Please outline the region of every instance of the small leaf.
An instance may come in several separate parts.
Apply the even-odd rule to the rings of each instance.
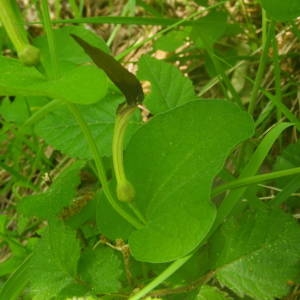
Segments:
[[[205,285],[203,286],[202,286],[195,300],[229,300],[233,298],[229,297],[224,293],[219,290],[216,287]]]
[[[29,275],[32,289],[35,295],[35,299],[39,300],[50,299],[55,296],[65,287],[72,283],[75,279],[77,268],[77,264],[80,254],[79,242],[76,238],[76,233],[63,225],[63,223],[57,222],[53,223],[51,222],[44,232],[42,238],[38,243],[35,248],[31,259]]]
[[[232,221],[226,222],[221,231],[216,234],[212,241],[209,252],[211,254],[210,261],[215,261],[217,278],[221,283],[231,289],[242,298],[245,294],[258,300],[267,300],[281,297],[288,293],[289,289],[288,282],[292,281],[299,278],[300,244],[300,228],[293,218],[286,214],[278,210],[269,210],[247,215],[240,219],[240,223]]]
[[[94,250],[89,249],[84,252],[80,260],[79,265],[79,273],[83,280],[84,280],[89,284],[91,289],[97,294],[106,293],[116,292],[121,288],[120,277],[122,274],[121,262],[119,258],[112,249],[103,247],[99,247]]]
[[[300,9],[299,0],[284,0],[286,1],[278,0],[261,0],[262,7],[266,10],[268,17],[276,21],[290,21],[294,19],[299,16],[300,16]]]
[[[45,192],[40,194],[34,195],[29,196],[24,198],[19,202],[17,207],[18,211],[22,213],[27,216],[35,216],[44,219],[49,219],[57,215],[61,211],[63,207],[69,205],[75,194],[76,188],[80,181],[79,175],[79,171],[83,164],[82,162],[77,162],[67,169],[57,178],[49,189]]]
[[[128,178],[135,188],[136,192],[136,204],[147,219],[146,225],[141,229],[133,232],[128,240],[133,256],[138,260],[150,262],[166,262],[182,257],[194,249],[203,239],[213,223],[216,211],[210,200],[210,191],[213,178],[220,170],[227,156],[234,146],[251,135],[253,131],[253,123],[249,115],[230,103],[218,100],[200,101],[191,102],[163,114],[158,115],[137,131],[129,143],[124,159]]]
[[[174,66],[159,60],[157,60],[148,56],[143,56],[139,62],[139,66],[138,77],[143,80],[149,80],[151,83],[151,93],[146,97],[145,102],[146,105],[153,114],[171,109],[190,101],[194,99],[195,97],[194,89],[191,81],[187,78]]]

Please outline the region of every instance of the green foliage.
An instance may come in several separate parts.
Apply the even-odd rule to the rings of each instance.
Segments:
[[[113,250],[108,248],[101,248],[103,247],[94,249],[87,249],[82,255],[79,264],[79,268],[80,276],[89,284],[91,289],[94,293],[99,294],[117,292],[121,288],[121,284],[119,280],[120,275],[122,275],[121,262],[119,258]]]
[[[125,166],[128,171],[128,177],[135,187],[136,191],[136,203],[148,221],[145,227],[132,234],[129,238],[129,243],[134,257],[139,260],[153,262],[166,262],[184,256],[194,249],[203,239],[212,225],[215,217],[215,209],[210,200],[210,191],[213,177],[219,172],[230,150],[242,140],[250,136],[252,132],[252,122],[247,114],[239,110],[236,106],[223,101],[214,100],[202,101],[194,101],[163,114],[157,115],[137,132],[130,141],[125,156]],[[210,133],[209,138],[203,139],[208,129]]]
[[[76,238],[76,233],[68,228],[61,222],[56,221],[50,223],[43,233],[41,239],[36,245],[31,258],[28,275],[35,295],[34,299],[51,299],[51,297],[58,295],[61,290],[74,281],[76,281],[77,264],[79,259],[80,253],[79,241]]]
[[[14,48],[0,27],[0,48],[5,50],[0,57],[0,143],[0,195],[2,212],[0,219],[1,266],[0,271],[0,299],[64,300],[69,299],[154,299],[221,300],[241,298],[263,300],[294,298],[300,283],[300,227],[295,219],[299,218],[299,125],[295,102],[299,91],[296,72],[298,65],[297,39],[300,35],[295,18],[300,14],[298,1],[260,1],[261,6],[239,1],[232,7],[225,1],[217,1],[214,6],[209,6],[209,1],[182,1],[183,5],[170,5],[164,1],[149,4],[144,1],[129,1],[118,17],[85,17],[93,11],[86,1],[70,1],[64,9],[57,0],[50,14],[55,16],[54,24],[49,21],[48,1],[42,0],[41,7],[34,1],[30,2],[39,12],[43,33],[40,27],[32,38],[22,40],[39,49],[41,62],[33,68],[14,58]],[[117,23],[130,25],[145,24],[152,30],[152,25],[161,25],[163,29],[145,40],[119,53],[119,25],[115,27],[107,43],[120,55],[113,59],[105,42],[95,33],[99,28],[92,23]],[[137,77],[123,68],[118,60],[147,43],[153,43],[137,61]],[[133,188],[118,197],[116,187],[121,179]],[[145,93],[145,114],[141,115],[136,106],[142,102],[142,85]],[[22,24],[21,14],[13,16],[9,24]],[[167,59],[156,60],[156,50],[164,50]],[[128,106],[124,105],[126,99],[132,109],[125,119],[121,119]],[[136,27],[128,27],[126,31],[131,38]],[[94,31],[78,24],[89,22]],[[135,5],[140,7],[138,18],[134,16]],[[60,19],[69,8],[69,18]],[[290,45],[288,35],[294,35]],[[50,181],[45,180],[43,175],[49,175]],[[256,11],[255,17],[249,11]]]
[[[272,19],[278,21],[290,21],[294,19],[299,16],[300,16],[300,8],[299,1],[297,0],[289,0],[285,1],[275,0],[260,0],[263,8],[266,10],[268,16]]]
[[[179,70],[175,67],[162,61],[156,60],[148,56],[143,56],[139,62],[139,66],[138,77],[142,80],[149,80],[151,83],[151,93],[145,98],[145,103],[152,113],[162,112],[190,101],[195,97],[194,89],[191,81],[182,75]]]
[[[80,169],[83,166],[82,161],[74,164],[69,168],[67,169],[58,177],[47,191],[43,193],[29,196],[22,199],[18,205],[19,212],[27,216],[33,216],[38,217],[42,219],[52,219],[60,213],[63,208],[68,206],[74,197],[75,196],[76,188],[80,181],[78,174]]]
[[[213,238],[209,252],[213,255],[212,259],[215,263],[217,278],[222,284],[232,289],[242,298],[245,294],[251,296],[255,299],[272,299],[285,295],[288,290],[288,283],[298,279],[299,274],[298,264],[300,256],[300,229],[298,224],[289,216],[277,210],[267,210],[245,215],[239,220],[230,220]],[[275,273],[274,270],[281,270]]]

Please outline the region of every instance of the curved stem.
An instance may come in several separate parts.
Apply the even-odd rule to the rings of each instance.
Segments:
[[[133,226],[138,229],[142,227],[142,224],[132,216],[125,211],[115,200],[109,188],[108,181],[106,176],[104,167],[102,163],[101,156],[99,150],[89,129],[85,121],[82,117],[75,104],[67,103],[69,109],[72,113],[74,117],[79,125],[86,139],[93,157],[94,159],[99,179],[102,185],[103,191],[113,209],[129,223]]]

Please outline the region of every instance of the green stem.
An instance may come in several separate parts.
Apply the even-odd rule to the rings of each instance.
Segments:
[[[293,168],[285,170],[273,172],[271,173],[247,177],[238,179],[228,183],[222,185],[218,187],[213,190],[212,195],[213,197],[217,195],[230,189],[235,189],[243,187],[254,184],[257,184],[266,181],[272,180],[283,177],[298,174],[300,173],[300,167],[296,167],[298,168]]]
[[[95,162],[96,167],[98,174],[99,179],[102,185],[103,191],[113,209],[129,223],[136,228],[139,229],[143,226],[142,224],[129,214],[117,203],[111,193],[108,182],[105,172],[105,169],[102,163],[101,156],[99,150],[89,129],[88,126],[82,117],[78,109],[75,105],[71,103],[67,103],[69,109],[72,113],[74,117],[79,125],[86,139]]]
[[[129,298],[129,300],[139,300],[156,287],[162,283],[173,274],[189,260],[193,255],[193,253],[177,260],[172,263],[159,275],[152,281],[138,292],[134,295]]]
[[[17,6],[16,2],[11,0],[0,0],[0,19],[9,37],[17,51],[19,57],[23,64],[29,66],[36,65],[39,61],[40,57],[40,53],[39,49],[35,47],[30,44],[27,38],[27,34],[23,26],[22,18]]]
[[[261,85],[265,70],[268,53],[269,47],[271,40],[271,30],[268,30],[268,26],[266,14],[264,10],[262,10],[262,55],[261,55],[258,69],[251,94],[250,102],[249,103],[248,112],[252,115],[254,111],[257,101],[257,99]]]
[[[48,1],[46,0],[42,0],[40,8],[41,8],[41,12],[44,29],[46,33],[50,56],[52,69],[52,74],[50,74],[50,78],[53,79],[57,79],[59,76],[58,60],[57,59],[55,41],[49,11],[48,5]]]
[[[102,185],[103,191],[114,210],[121,216],[129,223],[133,226],[138,229],[142,227],[142,224],[132,216],[125,211],[115,200],[110,191],[108,181],[105,173],[105,169],[102,163],[101,156],[98,148],[90,131],[88,126],[82,116],[76,105],[72,103],[66,103],[67,107],[73,115],[78,124],[82,131],[88,144],[95,163],[99,179]],[[46,0],[42,0],[41,5],[41,11],[46,32],[48,41],[51,60],[54,65],[52,77],[57,78],[58,74],[58,70],[57,55],[56,56],[54,37],[50,19],[48,5]]]

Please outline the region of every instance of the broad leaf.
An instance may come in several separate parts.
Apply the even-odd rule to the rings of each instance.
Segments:
[[[278,0],[261,0],[262,7],[266,10],[268,17],[269,17],[274,20],[279,21],[289,21],[294,19],[299,16],[300,16],[300,5],[299,0],[284,0],[286,1]]]
[[[36,295],[34,299],[39,300],[50,299],[75,280],[77,269],[77,264],[80,254],[79,242],[76,238],[76,233],[66,227],[61,223],[50,223],[46,229],[41,239],[36,246],[31,259],[29,275],[32,289]]]
[[[79,273],[82,279],[86,281],[89,286],[90,284],[90,289],[99,294],[106,293],[116,292],[121,288],[120,277],[122,274],[122,264],[119,258],[116,254],[112,249],[101,247],[99,247],[94,250],[89,249],[85,251],[80,259],[79,266]]]
[[[145,99],[145,103],[147,107],[154,114],[165,111],[190,101],[195,97],[194,89],[191,81],[187,78],[174,66],[159,60],[157,60],[148,56],[144,56],[140,59],[139,64],[138,77],[143,80],[149,80],[151,83],[151,92]]]
[[[270,300],[276,298],[280,298],[288,292],[289,288],[289,282],[293,282],[300,274],[299,268],[300,256],[300,228],[293,218],[277,210],[271,211],[263,211],[256,214],[249,214],[240,219],[240,223],[232,221],[225,224],[221,230],[214,237],[209,251],[211,254],[210,261],[215,261],[217,278],[221,283],[234,291],[241,297],[247,295],[259,300]]]
[[[82,162],[77,162],[67,169],[58,177],[47,191],[43,193],[29,196],[24,198],[19,202],[17,207],[18,211],[22,213],[27,216],[34,216],[45,219],[49,219],[57,215],[62,209],[64,207],[68,206],[72,200],[76,192],[76,188],[80,181],[79,175],[79,171],[82,166]]]
[[[129,178],[136,190],[136,203],[147,219],[147,223],[143,228],[132,233],[129,239],[129,244],[134,257],[138,260],[152,262],[165,262],[173,260],[185,255],[194,249],[203,239],[212,225],[216,213],[215,208],[210,201],[210,191],[213,178],[220,170],[227,156],[234,146],[251,135],[253,130],[253,122],[247,113],[241,111],[237,106],[221,100],[211,100],[203,101],[199,100],[189,103],[163,114],[158,115],[141,128],[137,132],[132,138],[125,154],[125,167]]]

